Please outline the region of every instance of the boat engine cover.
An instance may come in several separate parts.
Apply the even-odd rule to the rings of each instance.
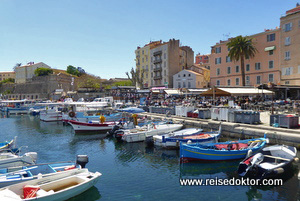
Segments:
[[[76,163],[78,164],[83,168],[85,168],[85,166],[89,161],[89,159],[87,155],[77,155],[77,158]]]

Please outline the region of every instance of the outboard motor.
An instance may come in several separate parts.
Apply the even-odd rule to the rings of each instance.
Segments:
[[[113,126],[112,130],[109,131],[109,135],[110,133],[111,135],[115,133],[116,131],[120,129],[120,126],[118,125],[114,125],[114,128]]]
[[[77,155],[76,165],[77,163],[79,165],[83,168],[85,168],[85,166],[89,161],[88,156],[86,155]]]

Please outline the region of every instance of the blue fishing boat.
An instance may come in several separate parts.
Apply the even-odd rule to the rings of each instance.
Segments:
[[[266,143],[267,139],[265,138],[259,138],[255,139],[252,139],[235,141],[231,141],[216,143],[201,144],[197,143],[191,144],[180,144],[180,158],[182,162],[187,162],[193,160],[200,160],[215,161],[232,160],[245,158],[249,150],[250,150],[254,153],[258,151],[264,147]]]

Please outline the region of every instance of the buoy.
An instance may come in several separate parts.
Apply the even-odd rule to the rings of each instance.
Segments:
[[[297,157],[296,157],[293,159],[295,160],[293,161],[298,163],[299,162],[299,158]]]

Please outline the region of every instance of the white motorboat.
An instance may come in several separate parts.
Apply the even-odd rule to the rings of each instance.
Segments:
[[[75,133],[84,132],[96,131],[105,132],[111,130],[115,124],[115,122],[108,122],[100,123],[99,121],[90,123],[86,123],[72,120],[71,119],[68,123],[72,126],[75,132]]]
[[[35,152],[28,152],[23,155],[19,156],[12,153],[1,153],[0,156],[0,168],[14,167],[19,166],[23,166],[35,164],[35,163],[37,159],[37,153]]]
[[[158,135],[166,133],[175,131],[181,129],[183,125],[181,124],[160,124],[156,125],[153,123],[151,124],[149,124],[142,127],[123,131],[124,133],[122,136],[122,140],[128,142],[134,142],[145,141],[146,139],[146,137],[151,136]]]
[[[53,105],[48,105],[46,108],[46,109],[40,111],[40,120],[43,121],[47,122],[56,121],[61,121],[62,119],[62,113],[59,109],[58,105],[56,104],[51,104]]]
[[[65,171],[67,175],[63,174],[58,174],[44,178],[23,182],[5,187],[0,189],[0,200],[26,200],[55,201],[66,200],[80,194],[95,185],[102,173],[97,172],[93,173],[89,172],[88,169],[84,168],[85,169]]]

